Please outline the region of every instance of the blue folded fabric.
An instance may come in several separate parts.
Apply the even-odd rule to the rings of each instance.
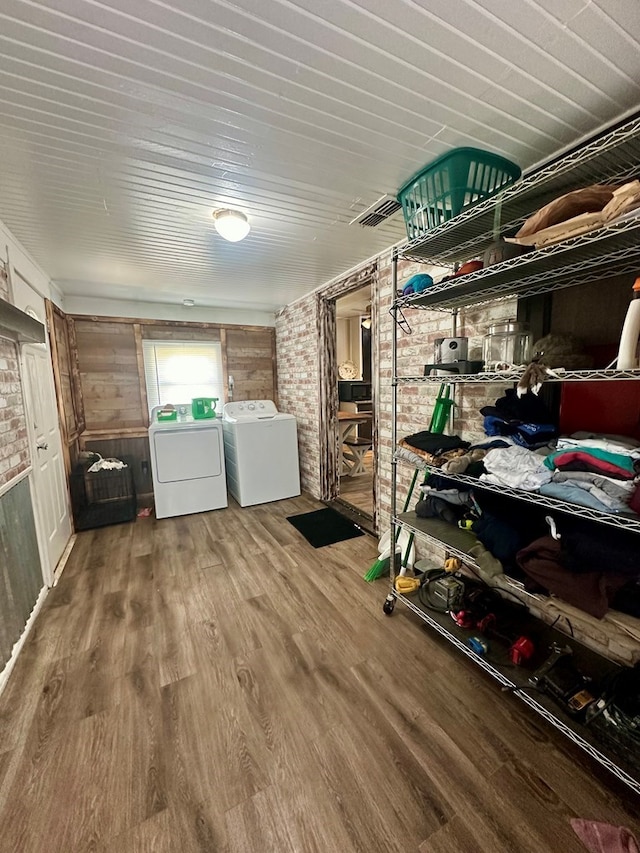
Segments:
[[[540,494],[583,506],[609,513],[613,513],[617,511],[603,503],[590,493],[581,488],[570,483],[558,483],[552,482],[540,486],[539,491]]]
[[[509,421],[494,415],[486,415],[483,420],[484,430],[487,436],[508,436],[519,445],[530,449],[543,446],[557,436],[557,428],[552,424],[525,423],[516,421]]]

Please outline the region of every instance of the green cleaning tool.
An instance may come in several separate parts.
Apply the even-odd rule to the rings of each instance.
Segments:
[[[364,581],[371,582],[389,573],[390,569],[390,556],[382,556],[385,550],[381,547],[381,554],[364,576]],[[408,510],[420,469],[415,468],[413,476],[403,508],[403,513]],[[409,540],[402,562],[403,566],[408,558],[413,540],[413,534],[411,534]],[[398,526],[395,531],[395,544],[397,544],[400,533],[400,529]],[[382,545],[382,539],[380,544]]]
[[[446,383],[441,383],[434,406],[430,424],[429,431],[434,434],[442,434],[448,422],[450,411],[454,404],[451,385]]]

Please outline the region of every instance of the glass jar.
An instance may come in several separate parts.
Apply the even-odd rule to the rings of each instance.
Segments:
[[[485,365],[485,371],[505,370],[515,365],[527,364],[530,358],[531,336],[527,325],[515,320],[508,320],[490,325],[488,333],[483,339],[483,358]]]

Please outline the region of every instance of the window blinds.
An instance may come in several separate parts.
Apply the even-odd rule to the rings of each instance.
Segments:
[[[223,401],[223,379],[221,343],[214,342],[143,341],[143,352],[148,403],[150,412],[153,407],[170,403],[175,405],[188,403],[195,397],[215,397]]]

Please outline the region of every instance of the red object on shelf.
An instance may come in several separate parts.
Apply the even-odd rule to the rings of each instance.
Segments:
[[[528,638],[524,636],[520,636],[512,645],[510,649],[510,661],[516,665],[520,665],[533,657],[535,649],[533,642]]]
[[[583,382],[575,383],[567,382],[562,385],[560,411],[560,432],[566,436],[578,431],[584,431],[629,436],[640,440],[640,382],[622,380],[607,382]]]

